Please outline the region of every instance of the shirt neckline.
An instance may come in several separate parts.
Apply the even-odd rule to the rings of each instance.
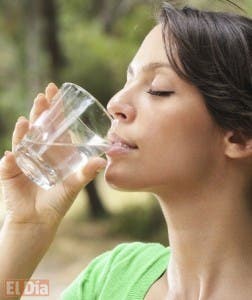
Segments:
[[[170,256],[170,247],[163,248],[165,252],[160,255],[160,259],[156,262],[155,267],[156,268],[151,269],[151,272],[147,272],[141,279],[139,283],[137,283],[137,286],[134,300],[144,300],[148,292],[154,283],[165,273],[167,269]]]

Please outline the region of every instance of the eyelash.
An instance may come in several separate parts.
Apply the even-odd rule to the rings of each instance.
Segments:
[[[146,92],[154,96],[165,97],[167,97],[174,93],[174,91],[156,91],[149,89],[151,90],[149,90]]]

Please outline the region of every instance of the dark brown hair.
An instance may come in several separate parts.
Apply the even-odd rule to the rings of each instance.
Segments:
[[[168,59],[173,69],[179,76],[195,85],[203,95],[208,110],[219,126],[225,129],[237,130],[248,137],[252,137],[252,20],[247,17],[231,13],[223,12],[214,12],[204,11],[189,7],[178,9],[167,3],[163,3],[159,20],[162,25],[164,43]]]

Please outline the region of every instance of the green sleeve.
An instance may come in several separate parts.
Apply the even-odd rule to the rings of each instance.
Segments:
[[[80,273],[78,277],[73,281],[61,295],[61,300],[85,300],[96,299],[99,294],[99,288],[101,285],[102,281],[106,274],[106,266],[110,256],[111,251],[108,251],[95,258],[88,266],[84,271]]]
[[[142,300],[146,291],[151,285],[166,269],[170,250],[159,244],[151,243],[132,242],[134,243],[124,243],[120,244],[110,251],[104,253],[93,260],[87,267],[72,283],[62,294],[61,300],[110,300],[114,299],[123,300]]]

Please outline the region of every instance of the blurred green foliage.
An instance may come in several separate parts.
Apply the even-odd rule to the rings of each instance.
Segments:
[[[148,205],[131,205],[119,212],[114,214],[110,222],[110,227],[109,231],[111,236],[124,236],[134,240],[158,242],[162,244],[167,245],[167,229],[164,218],[161,211],[160,207],[157,201],[153,199]]]
[[[4,150],[10,148],[11,135],[17,116],[21,114],[27,116],[33,100],[37,92],[42,92],[49,81],[55,81],[59,85],[66,81],[74,82],[84,87],[92,93],[102,102],[106,104],[110,97],[122,86],[125,79],[125,71],[144,36],[155,22],[151,15],[151,11],[149,6],[138,1],[131,7],[129,12],[120,12],[118,18],[112,18],[113,23],[111,32],[105,32],[102,14],[104,7],[100,7],[100,13],[94,6],[95,1],[87,0],[76,0],[72,1],[62,0],[55,1],[58,27],[57,32],[64,61],[58,72],[57,78],[53,78],[49,72],[50,64],[48,52],[42,46],[43,38],[42,36],[36,49],[37,40],[31,41],[32,33],[35,29],[30,26],[26,14],[27,5],[32,2],[28,0],[12,1],[3,0],[0,4],[0,49],[1,53],[0,60],[0,136],[1,140],[0,147],[0,157]],[[115,1],[96,1],[99,8],[100,3],[115,5]],[[39,53],[34,53],[35,61],[30,61],[31,51]],[[41,16],[41,23],[45,22]],[[41,88],[36,91],[35,86]],[[28,43],[32,43],[30,48]]]

